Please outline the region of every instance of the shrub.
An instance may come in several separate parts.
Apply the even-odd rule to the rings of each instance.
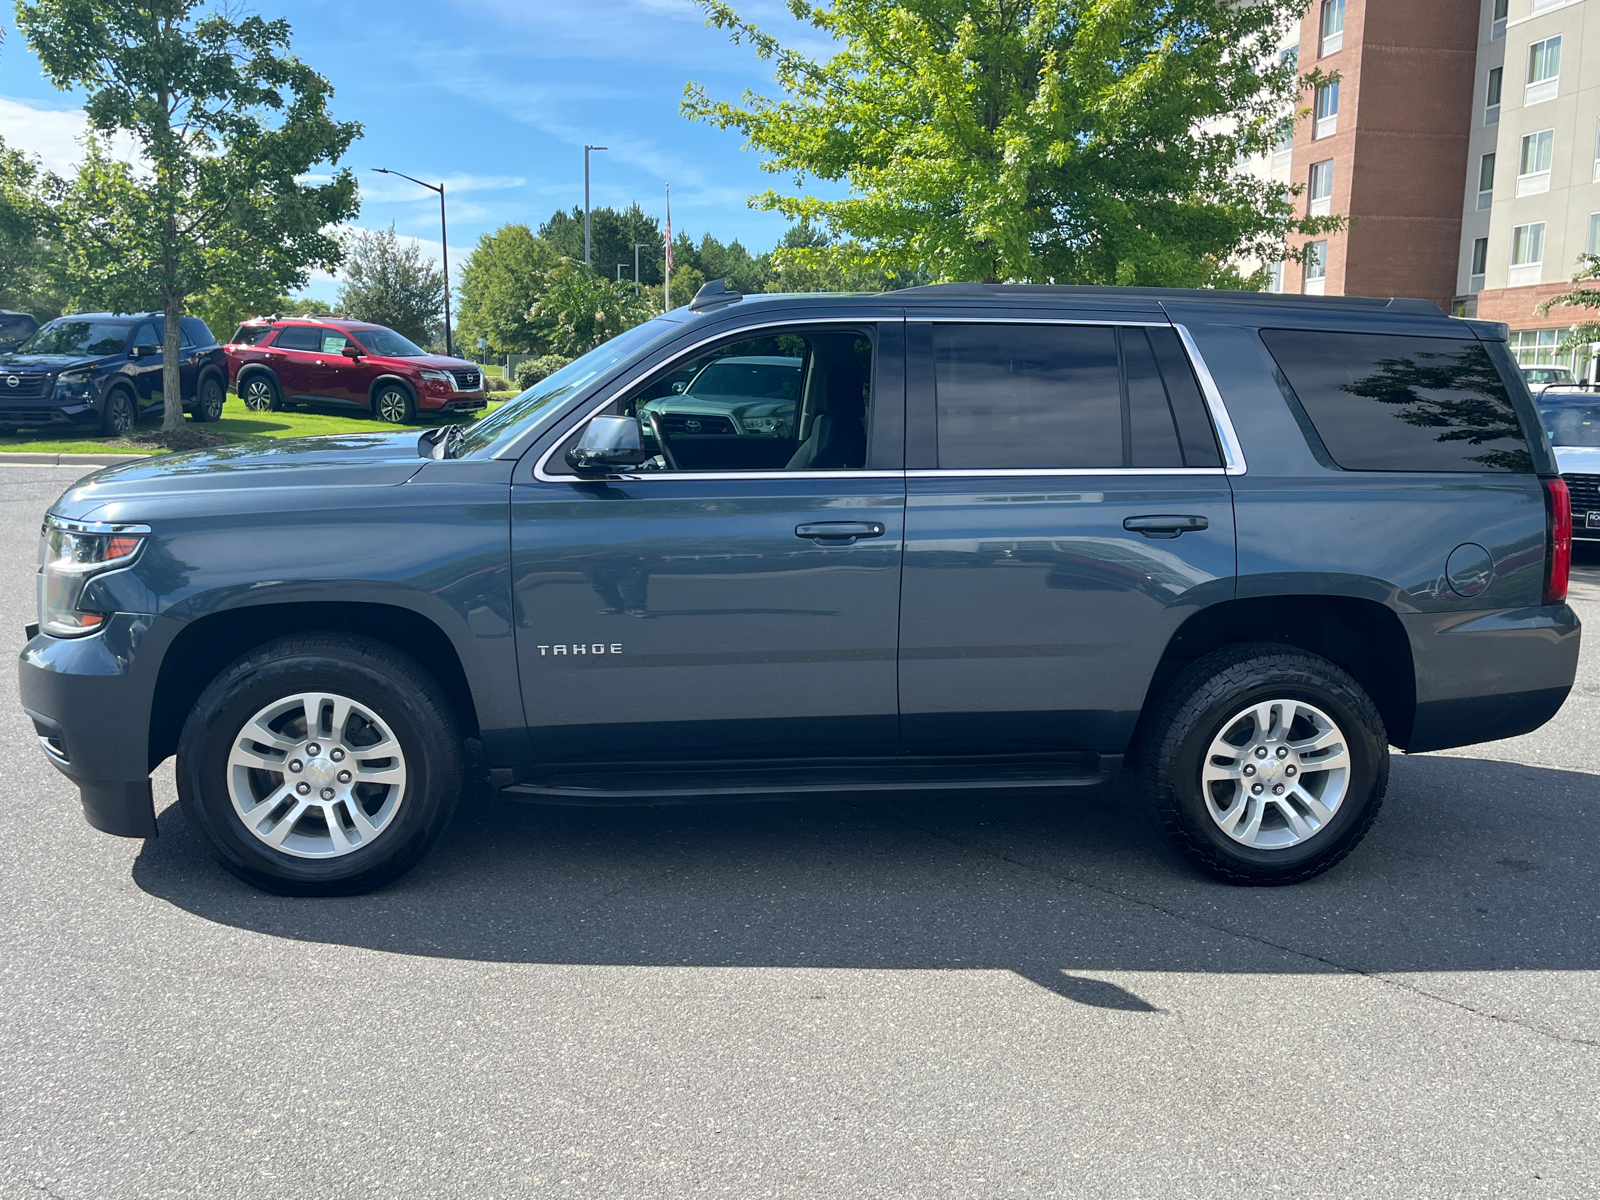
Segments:
[[[520,389],[526,389],[569,364],[573,359],[559,355],[551,354],[520,363],[515,370],[515,384]]]
[[[509,385],[506,380],[502,375],[485,373],[484,378],[484,382],[487,390],[491,392],[504,391],[508,389]]]

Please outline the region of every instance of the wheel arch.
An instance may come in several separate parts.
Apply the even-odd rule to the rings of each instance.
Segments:
[[[410,395],[414,405],[419,401],[419,394],[417,388],[403,376],[396,374],[386,374],[375,378],[369,387],[368,405],[372,411],[376,413],[376,403],[378,395],[381,389],[390,384],[400,384]]]
[[[239,389],[250,378],[256,375],[265,375],[270,381],[278,392],[281,400],[283,393],[281,381],[274,370],[268,365],[261,363],[250,363],[241,367],[237,374],[234,386],[237,395]]]
[[[184,722],[202,691],[224,667],[258,646],[282,635],[324,632],[352,633],[374,638],[413,658],[438,681],[458,715],[464,736],[479,737],[478,709],[458,650],[445,630],[425,615],[397,605],[354,601],[350,602],[293,602],[240,607],[207,614],[185,625],[164,652],[152,699],[148,749],[150,769],[175,752]]]
[[[1291,594],[1226,600],[1205,608],[1188,618],[1170,638],[1147,690],[1145,709],[1185,666],[1213,650],[1238,642],[1261,641],[1293,646],[1325,658],[1347,671],[1371,697],[1383,719],[1390,742],[1404,749],[1410,740],[1416,712],[1415,666],[1408,636],[1396,612],[1377,601],[1349,596]]]

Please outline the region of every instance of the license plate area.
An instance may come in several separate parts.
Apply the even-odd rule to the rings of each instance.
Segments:
[[[1600,529],[1600,511],[1587,511],[1585,521],[1585,528],[1589,530]]]

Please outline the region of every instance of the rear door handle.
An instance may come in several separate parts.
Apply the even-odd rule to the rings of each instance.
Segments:
[[[822,522],[796,526],[796,536],[812,540],[820,546],[848,546],[862,538],[880,537],[885,533],[885,526],[879,523],[865,522]]]
[[[1126,518],[1122,525],[1128,531],[1140,533],[1147,538],[1160,539],[1176,538],[1185,532],[1205,530],[1210,525],[1207,517],[1192,515],[1154,515]]]

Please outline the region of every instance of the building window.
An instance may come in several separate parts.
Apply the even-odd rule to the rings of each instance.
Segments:
[[[1309,176],[1308,216],[1328,216],[1331,211],[1331,199],[1333,187],[1333,160],[1311,164]]]
[[[1474,296],[1484,288],[1488,249],[1488,237],[1481,237],[1474,240],[1472,252],[1468,292]]]
[[[1503,67],[1495,67],[1489,71],[1488,75],[1485,116],[1484,121],[1485,125],[1493,125],[1499,123],[1502,88]]]
[[[1283,289],[1283,277],[1284,265],[1282,261],[1269,264],[1267,268],[1267,278],[1266,291],[1270,293],[1281,293]]]
[[[1512,232],[1512,246],[1511,263],[1508,282],[1509,286],[1525,286],[1541,282],[1545,227],[1543,221],[1515,227]]]
[[[1597,130],[1594,157],[1593,173],[1592,178],[1594,182],[1600,182],[1600,123],[1597,123]]]
[[[1323,0],[1321,10],[1319,55],[1325,56],[1335,52],[1342,48],[1342,36],[1344,28],[1345,0]]]
[[[1510,346],[1519,366],[1556,366],[1573,367],[1574,352],[1557,353],[1557,348],[1564,339],[1567,331],[1563,329],[1516,330],[1510,334]]]
[[[1336,80],[1316,88],[1314,102],[1314,138],[1324,138],[1336,132],[1339,101],[1339,84]]]
[[[1532,0],[1532,12],[1536,13],[1559,6],[1569,1],[1567,0]]]
[[[1286,129],[1274,147],[1271,157],[1271,170],[1277,170],[1287,168],[1292,164],[1293,131],[1291,127]]]
[[[1299,45],[1295,44],[1284,48],[1279,53],[1280,62],[1298,72]]]
[[[1493,15],[1491,29],[1491,40],[1499,40],[1505,36],[1506,24],[1508,13],[1509,0],[1494,0]]]
[[[1496,155],[1492,152],[1483,155],[1480,160],[1480,167],[1476,207],[1478,211],[1489,210],[1492,206]]]
[[[1321,295],[1325,293],[1327,266],[1327,250],[1328,244],[1326,240],[1310,243],[1304,266],[1303,285],[1303,292],[1307,294]]]
[[[1558,92],[1562,40],[1559,35],[1529,45],[1524,105],[1530,105],[1554,99]]]
[[[1590,256],[1600,255],[1600,213],[1590,213],[1588,220],[1585,248],[1585,253]]]
[[[1516,194],[1518,197],[1549,192],[1553,151],[1553,130],[1547,130],[1523,136],[1520,143],[1518,174]]]

